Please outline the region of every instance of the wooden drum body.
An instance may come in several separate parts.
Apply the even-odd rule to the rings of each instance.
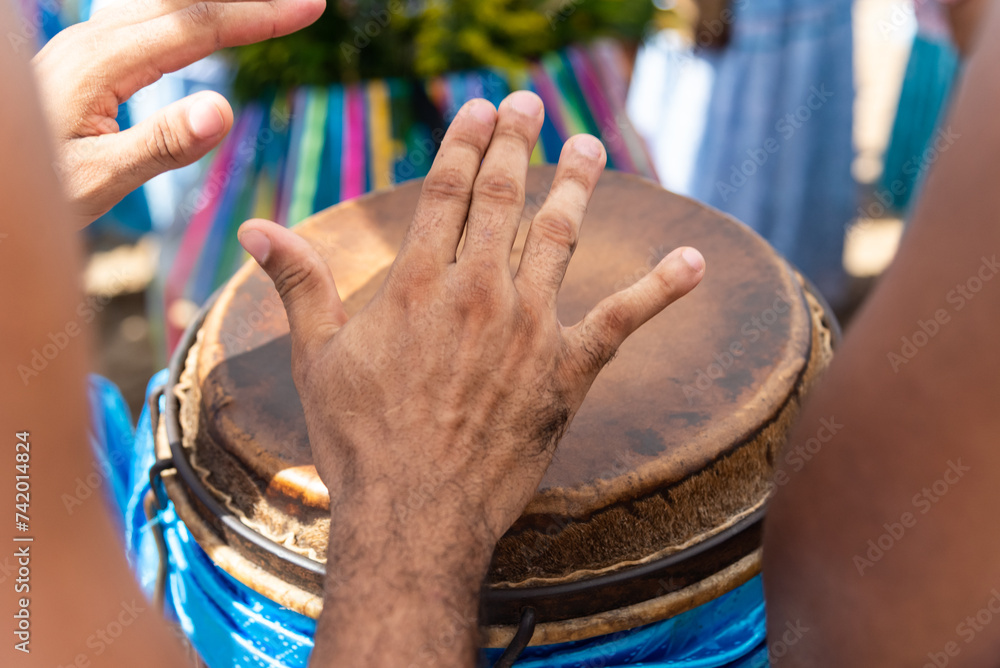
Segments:
[[[525,607],[533,607],[539,622],[531,644],[548,644],[593,637],[666,619],[720,596],[759,573],[761,524],[775,458],[809,386],[830,359],[836,324],[818,297],[762,239],[735,220],[638,178],[608,171],[600,181],[559,297],[561,322],[576,322],[602,298],[636,281],[677,245],[695,246],[707,257],[707,277],[693,292],[636,332],[599,376],[558,449],[551,466],[526,511],[497,545],[484,593],[481,617],[488,647],[508,643]],[[288,325],[279,299],[264,271],[249,261],[221,291],[188,334],[172,364],[170,393],[158,436],[158,457],[172,457],[177,471],[163,474],[167,492],[192,534],[216,564],[248,586],[291,609],[316,618],[320,612],[329,523],[329,496],[313,468],[303,413],[291,376]],[[357,313],[381,285],[414,211],[421,183],[415,182],[340,205],[304,221],[297,230],[320,249],[331,266],[349,314]],[[530,217],[538,210],[552,181],[554,168],[531,168],[528,201],[514,253],[516,263]],[[421,498],[407,507],[417,513]]]

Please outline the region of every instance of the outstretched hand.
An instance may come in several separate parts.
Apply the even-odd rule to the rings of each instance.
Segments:
[[[293,232],[267,221],[247,221],[239,232],[240,241],[273,280],[288,313],[292,340],[293,375],[303,404],[317,470],[330,491],[333,516],[329,569],[339,573],[339,587],[328,587],[326,618],[340,641],[318,639],[317,648],[349,650],[355,665],[375,665],[389,646],[402,650],[399,629],[413,595],[421,623],[436,624],[428,599],[475,618],[475,601],[495,543],[521,513],[543,476],[559,440],[595,378],[630,333],[697,285],[704,273],[704,259],[695,249],[677,248],[636,284],[603,300],[580,322],[566,327],[557,319],[556,299],[593,192],[607,157],[596,138],[580,134],[566,143],[547,199],[530,224],[520,264],[513,276],[509,260],[523,211],[529,159],[543,122],[542,101],[532,93],[517,92],[496,108],[483,99],[466,103],[450,127],[428,176],[402,248],[382,288],[362,311],[348,319],[328,266],[308,242]],[[357,609],[337,610],[361,597],[381,622],[396,618],[395,630],[376,640],[371,628],[355,629]],[[414,493],[429,495],[418,513],[398,513]],[[388,368],[375,362],[388,349],[399,361]]]
[[[166,73],[176,71],[222,48],[243,45],[294,32],[314,22],[325,9],[325,0],[122,0],[96,13],[90,20],[67,28],[54,37],[33,59],[41,99],[55,142],[57,167],[79,227],[86,226],[121,200],[124,196],[158,174],[193,163],[220,143],[233,124],[233,112],[228,102],[216,92],[200,92],[173,103],[134,127],[121,132],[116,119],[119,105]]]

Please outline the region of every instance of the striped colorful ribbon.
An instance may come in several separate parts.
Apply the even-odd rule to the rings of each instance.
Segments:
[[[497,104],[512,90],[525,89],[536,91],[546,104],[546,118],[532,163],[556,163],[564,142],[572,135],[585,132],[601,137],[608,149],[608,167],[656,178],[643,144],[626,119],[624,106],[630,72],[624,50],[615,42],[605,41],[547,54],[539,62],[517,71],[478,70],[451,73],[426,81],[374,80],[346,86],[308,87],[246,105],[229,137],[213,158],[200,189],[188,207],[187,221],[165,279],[163,299],[169,353],[174,347],[186,323],[176,314],[189,314],[191,309],[172,309],[180,299],[199,305],[246,260],[234,233],[241,222],[252,217],[262,217],[289,226],[328,206],[426,174],[444,131],[464,101],[481,96]]]

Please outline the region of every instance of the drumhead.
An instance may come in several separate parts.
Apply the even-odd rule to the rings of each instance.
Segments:
[[[635,333],[598,378],[561,444],[550,468],[522,517],[500,541],[491,567],[483,620],[493,625],[515,624],[525,601],[531,601],[543,623],[563,623],[645,605],[643,614],[663,617],[683,611],[662,599],[692,603],[698,596],[676,596],[723,573],[732,574],[716,595],[752,577],[759,562],[760,518],[768,493],[772,462],[797,411],[800,397],[829,359],[834,321],[801,279],[757,234],[723,214],[632,176],[609,172],[602,177],[587,213],[581,240],[559,296],[559,320],[573,323],[603,297],[634,282],[677,245],[692,245],[703,252],[709,269],[700,287]],[[329,496],[313,468],[302,409],[291,378],[287,319],[268,277],[251,261],[222,290],[189,336],[174,364],[176,411],[166,416],[175,457],[188,467],[187,494],[202,489],[189,508],[238,553],[270,564],[267,570],[306,592],[321,593],[329,518]],[[296,229],[320,249],[331,266],[349,314],[359,310],[381,285],[415,207],[421,183],[414,182],[320,212]],[[543,201],[555,171],[548,167],[531,169],[525,215],[511,264],[516,266],[528,221]],[[219,520],[224,514],[248,533]]]

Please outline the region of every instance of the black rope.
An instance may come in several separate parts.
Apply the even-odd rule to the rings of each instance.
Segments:
[[[157,461],[150,467],[149,474],[150,491],[143,500],[143,507],[158,550],[159,561],[153,599],[154,606],[162,612],[165,599],[168,557],[165,541],[159,519],[159,513],[167,506],[167,499],[161,496],[161,476],[164,471],[175,468],[172,456]],[[165,391],[165,386],[161,386],[154,389],[150,394],[148,403],[152,432],[155,439],[159,426],[160,419],[159,402]]]
[[[154,607],[162,613],[164,608],[166,585],[168,556],[165,542],[159,520],[159,505],[155,494],[151,489],[144,499],[144,508],[149,523],[149,527],[154,536],[159,557],[153,600]]]
[[[533,607],[524,607],[522,611],[520,622],[517,630],[509,645],[494,665],[493,668],[510,668],[515,662],[523,651],[529,644],[534,633],[536,622],[536,615]]]
[[[156,461],[151,467],[149,472],[150,490],[144,500],[144,508],[150,528],[154,536],[157,547],[159,558],[156,581],[153,600],[154,606],[162,612],[165,596],[168,556],[162,529],[159,518],[159,513],[166,505],[166,500],[160,498],[160,478],[163,471],[173,469],[174,465],[172,456],[165,459]]]

